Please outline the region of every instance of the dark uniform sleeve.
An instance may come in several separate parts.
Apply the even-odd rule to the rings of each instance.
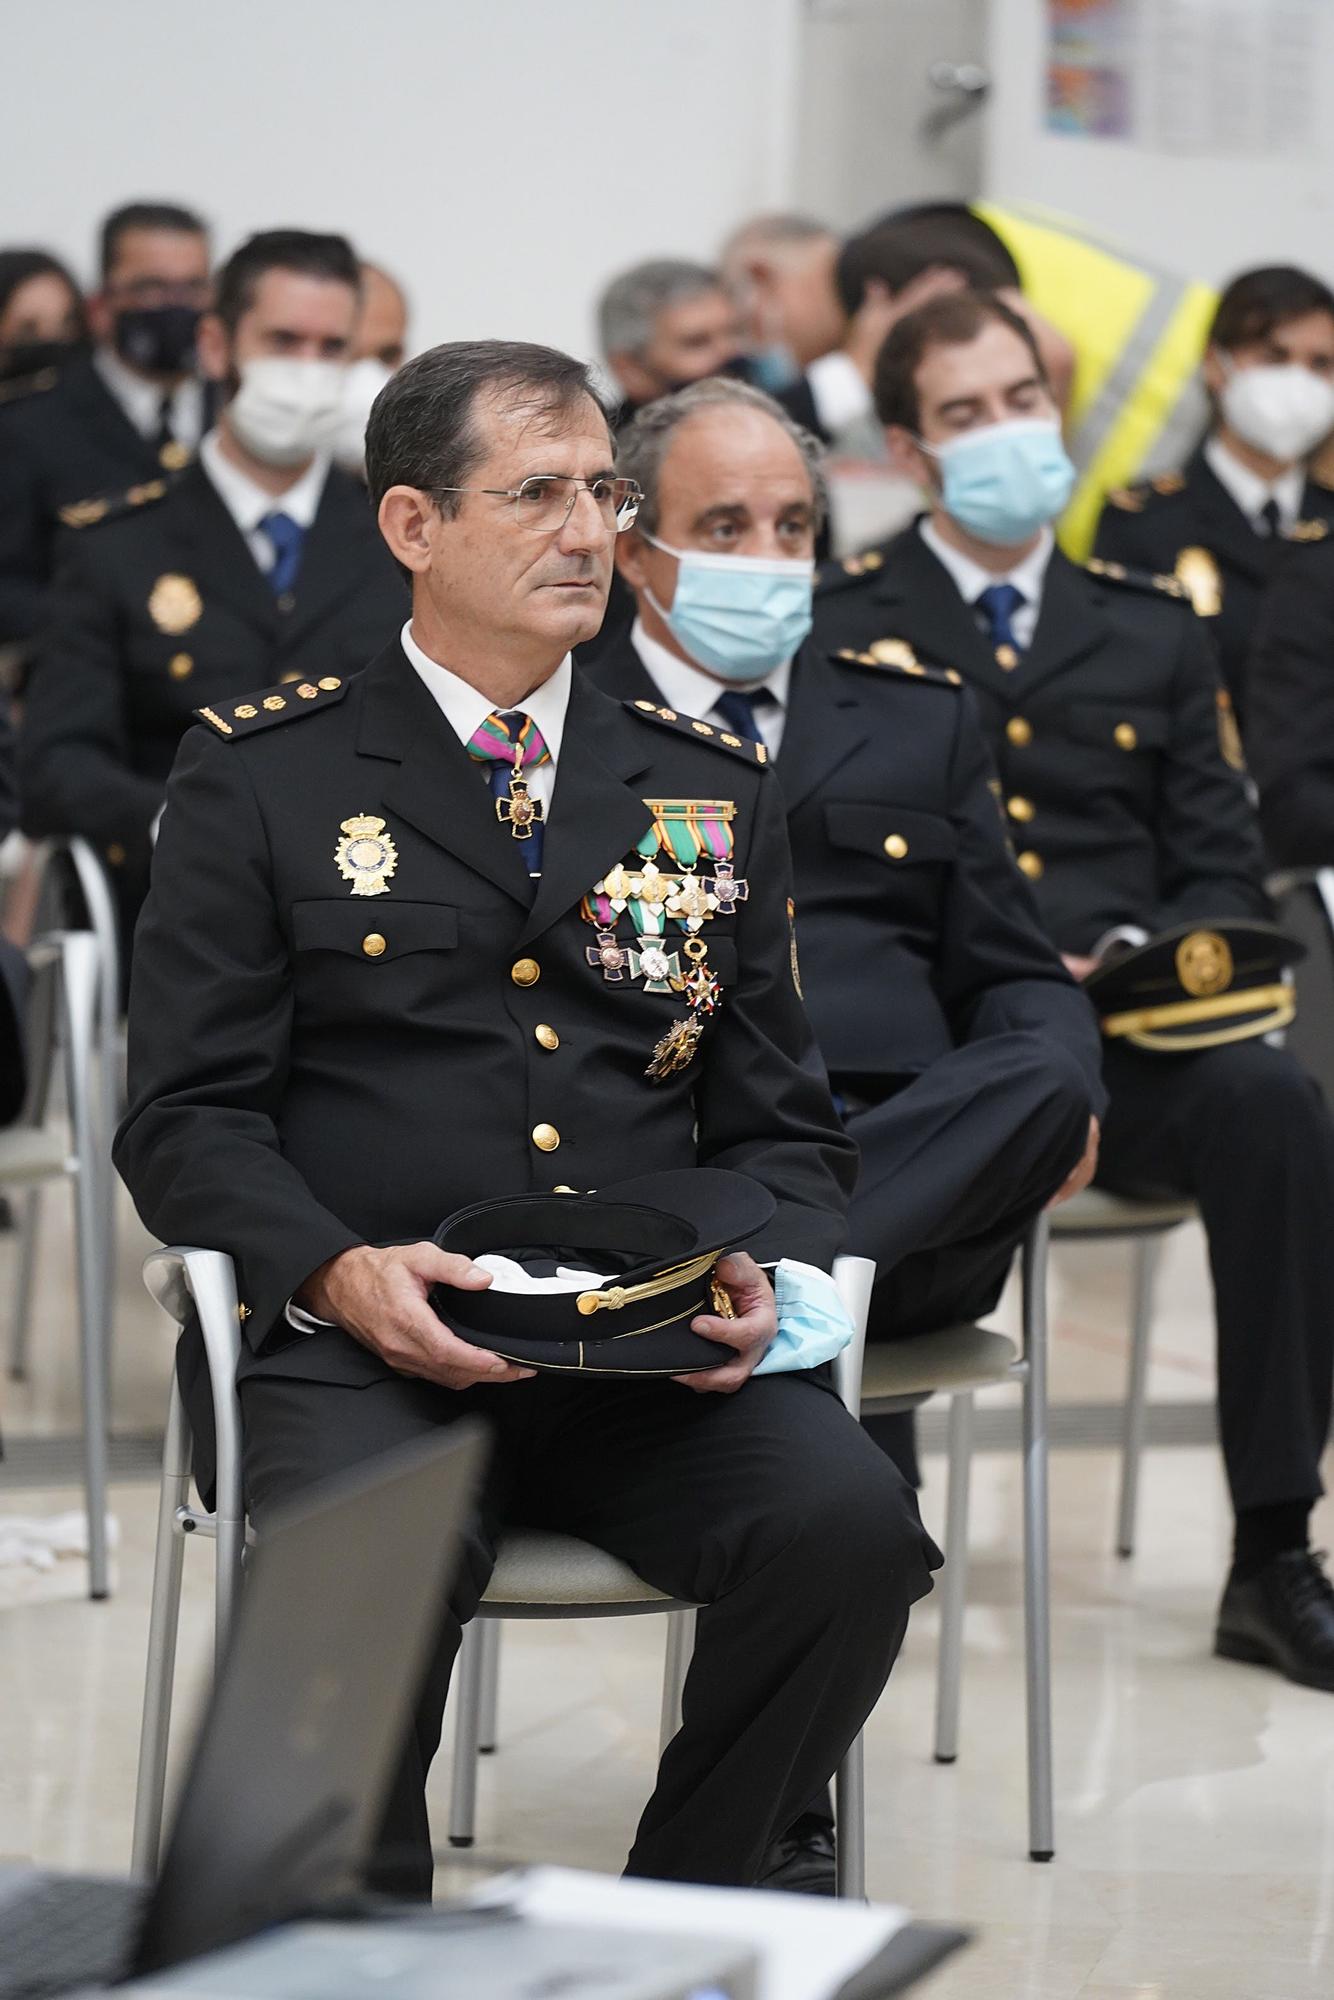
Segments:
[[[857,1149],[845,1134],[832,1105],[826,1075],[799,992],[792,896],[792,872],[786,822],[777,781],[767,773],[758,786],[755,827],[743,867],[750,894],[738,907],[736,942],[739,965],[738,983],[725,1000],[717,1026],[708,1038],[705,1070],[699,1088],[698,1164],[745,1173],[769,1188],[779,1201],[778,1213],[762,1237],[745,1247],[761,1262],[787,1256],[828,1269],[846,1241],[845,1213],[857,1172]]]
[[[0,691],[0,840],[5,838],[15,829],[19,817],[17,788],[15,739],[8,697]]]
[[[313,1197],[304,1179],[282,1156],[274,1119],[284,1088],[293,1011],[289,955],[277,913],[266,836],[243,756],[197,727],[187,734],[173,775],[153,866],[152,888],[136,936],[129,1013],[129,1105],[115,1148],[116,1164],[148,1229],[163,1242],[186,1242],[223,1250],[236,1259],[248,1334],[258,1341],[280,1320],[289,1297],[318,1266],[361,1240]]]
[[[33,466],[12,423],[0,415],[0,645],[15,645],[29,640],[39,624],[46,599],[44,580],[49,558],[48,537],[44,527],[42,501]]]
[[[1046,937],[1029,887],[1014,863],[990,781],[993,769],[969,694],[960,697],[951,769],[951,816],[959,842],[942,924],[939,990],[958,1040],[964,1043],[1003,1033],[1028,1032],[1040,1035],[1072,1057],[1087,1081],[1090,1112],[1100,1116],[1106,1104],[1101,1078],[1101,1039],[1093,1010]]]
[[[24,827],[33,834],[83,834],[97,844],[143,845],[163,798],[160,785],[132,770],[126,716],[125,672],[116,604],[88,550],[74,547],[63,564],[54,590],[51,617],[38,639],[30,673],[21,746],[21,785]]]
[[[1263,599],[1248,673],[1247,755],[1259,790],[1261,823],[1270,857],[1283,866],[1322,866],[1334,861],[1334,546],[1291,548]]]
[[[1212,916],[1265,917],[1270,910],[1261,884],[1263,865],[1256,820],[1241,775],[1225,762],[1219,742],[1219,680],[1211,647],[1198,619],[1186,606],[1172,607],[1182,633],[1173,690],[1169,738],[1164,753],[1156,824],[1161,905],[1142,919],[1154,931]]]

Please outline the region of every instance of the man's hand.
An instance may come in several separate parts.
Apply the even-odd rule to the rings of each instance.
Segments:
[[[702,1315],[690,1322],[693,1332],[736,1349],[737,1358],[714,1368],[673,1377],[680,1384],[700,1392],[732,1393],[746,1383],[778,1329],[775,1295],[767,1276],[746,1253],[733,1253],[718,1262],[715,1275],[732,1302],[737,1317]]]
[[[395,1370],[458,1391],[482,1383],[505,1383],[532,1378],[533,1370],[519,1368],[451,1333],[426,1301],[431,1285],[442,1282],[464,1290],[485,1290],[491,1283],[490,1274],[474,1265],[468,1257],[445,1252],[425,1241],[383,1249],[360,1245],[328,1261],[307,1280],[294,1301],[318,1317],[336,1323]]]
[[[1049,1210],[1060,1206],[1089,1185],[1096,1169],[1100,1142],[1100,1123],[1096,1117],[1091,1117],[1087,1142],[1083,1155],[1062,1186],[1046,1205]]]
[[[1101,961],[1095,957],[1071,954],[1062,954],[1062,963],[1074,979],[1081,983],[1097,968]]]
[[[881,279],[867,280],[862,303],[850,321],[844,349],[869,386],[873,383],[876,359],[891,329],[901,319],[933,298],[966,288],[966,281],[960,271],[944,266],[933,266],[921,272],[894,294]]]

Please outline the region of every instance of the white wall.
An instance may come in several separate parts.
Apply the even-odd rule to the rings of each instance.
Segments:
[[[995,85],[986,116],[984,188],[992,199],[1029,201],[1084,221],[1165,268],[1215,283],[1254,263],[1298,262],[1334,280],[1334,29],[1334,6],[1327,0],[1316,10],[1315,133],[1283,157],[1258,157],[1230,149],[1209,157],[1188,157],[1127,142],[1053,136],[1044,129],[1046,10],[1043,0],[991,0],[988,57]]]
[[[284,224],[345,230],[363,252],[404,278],[413,297],[415,345],[452,337],[527,337],[593,352],[592,299],[607,276],[648,254],[712,255],[726,229],[746,214],[789,199],[795,55],[801,0],[219,0],[57,0],[8,10],[4,34],[5,108],[0,120],[0,243],[38,242],[59,251],[91,279],[95,220],[120,201],[139,196],[180,199],[211,217],[220,253],[256,228]]]

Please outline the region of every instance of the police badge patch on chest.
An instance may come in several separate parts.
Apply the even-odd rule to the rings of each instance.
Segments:
[[[337,843],[334,858],[341,877],[352,885],[351,892],[354,896],[371,897],[388,892],[389,880],[396,871],[398,857],[394,840],[385,831],[385,820],[373,815],[354,815],[340,823],[343,837]]]

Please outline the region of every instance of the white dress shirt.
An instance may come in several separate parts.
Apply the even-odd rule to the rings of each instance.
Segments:
[[[94,365],[104,384],[120,406],[136,431],[147,440],[153,441],[159,432],[163,387],[131,370],[111,348],[100,346],[94,352]],[[180,381],[173,392],[170,408],[171,429],[175,439],[193,450],[199,443],[204,425],[204,389],[198,378],[189,375]]]
[[[874,415],[873,393],[856,365],[844,351],[833,351],[817,358],[806,369],[806,378],[820,426],[831,438]]]
[[[761,706],[755,724],[772,760],[781,747],[789,695],[792,660],[785,661],[760,677],[745,682],[727,681],[681,658],[648,634],[641,619],[636,618],[630,638],[645,668],[659,690],[664,704],[684,714],[713,722],[722,730],[732,730],[732,724],[716,710],[717,696],[732,691],[753,695],[764,688],[775,700]]]
[[[1018,645],[1026,650],[1031,644],[1039,618],[1046,574],[1055,545],[1054,534],[1050,528],[1044,528],[1034,549],[1010,571],[997,573],[985,568],[944,540],[930,519],[925,519],[919,530],[922,539],[948,571],[966,604],[973,607],[984,590],[997,584],[1010,583],[1021,591],[1025,601],[1013,614],[1011,624]]]
[[[267,575],[278,555],[267,534],[260,529],[258,523],[270,513],[282,512],[308,532],[318,512],[331,461],[327,453],[317,454],[291,486],[277,496],[263,489],[224,455],[216,429],[207,434],[199,448],[199,462],[239,529],[258,567]]]
[[[1301,463],[1291,466],[1270,484],[1235,457],[1220,437],[1211,434],[1204,447],[1204,456],[1210,468],[1256,532],[1264,538],[1269,532],[1261,517],[1264,506],[1271,499],[1277,503],[1280,529],[1289,531],[1300,517],[1305,488],[1305,469]]]
[[[527,767],[524,774],[530,795],[542,800],[545,815],[550,813],[572,682],[572,658],[567,654],[551,677],[513,708],[531,718],[550,752],[550,762]],[[401,641],[405,654],[460,742],[466,746],[488,715],[497,712],[498,704],[446,667],[431,659],[414,639],[410,620],[402,629]]]

